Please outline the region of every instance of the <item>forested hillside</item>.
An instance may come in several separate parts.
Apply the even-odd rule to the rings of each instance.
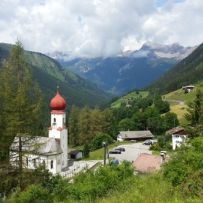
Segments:
[[[56,86],[59,85],[62,94],[67,98],[69,106],[70,105],[74,104],[78,106],[84,106],[86,105],[91,106],[100,105],[106,102],[110,97],[110,95],[97,88],[96,84],[91,83],[75,74],[70,71],[63,69],[60,64],[53,59],[43,54],[29,51],[25,51],[25,57],[29,65],[31,66],[33,75],[39,84],[45,98],[46,105],[48,104],[51,97],[55,94],[56,90]],[[8,56],[12,45],[1,43],[0,46],[0,63],[4,62]]]
[[[158,91],[161,93],[165,93],[176,90],[185,85],[189,85],[189,84],[198,82],[199,81],[203,80],[203,42],[199,47],[192,52],[189,56],[184,59],[173,68],[170,70],[154,83],[149,87],[149,89]]]

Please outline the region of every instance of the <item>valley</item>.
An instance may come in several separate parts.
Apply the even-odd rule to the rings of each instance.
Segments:
[[[109,92],[116,95],[121,95],[126,93],[134,89],[142,89],[149,85],[170,69],[182,59],[187,56],[193,51],[195,47],[184,47],[177,44],[166,45],[154,44],[149,44],[145,43],[139,50],[126,52],[123,53],[118,56],[110,57],[84,58],[78,58],[72,59],[62,53],[58,53],[54,54],[49,53],[49,56],[57,60],[63,67],[72,71],[87,79],[95,82],[99,87],[105,91]]]

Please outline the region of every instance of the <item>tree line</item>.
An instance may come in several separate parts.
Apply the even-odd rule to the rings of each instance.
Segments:
[[[69,143],[75,146],[80,145],[89,144],[99,133],[102,137],[102,133],[108,134],[110,136],[115,140],[120,130],[121,131],[134,130],[150,130],[156,135],[161,135],[165,133],[165,131],[173,127],[177,126],[179,122],[176,114],[169,112],[170,108],[168,102],[162,100],[161,96],[157,95],[155,96],[150,94],[148,97],[144,98],[140,97],[136,98],[132,98],[128,103],[130,106],[129,108],[124,101],[119,108],[109,108],[101,109],[97,108],[91,109],[87,107],[81,108],[75,107],[77,106],[72,106],[69,117]]]

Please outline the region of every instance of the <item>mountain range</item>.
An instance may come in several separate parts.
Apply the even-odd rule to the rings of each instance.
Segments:
[[[38,82],[43,93],[46,103],[49,103],[50,99],[55,95],[57,85],[59,85],[61,92],[67,100],[69,105],[86,106],[84,105],[91,106],[100,105],[106,103],[113,96],[106,93],[100,89],[94,84],[82,78],[69,70],[65,69],[55,60],[43,54],[29,51],[25,51],[25,58],[28,63],[31,67],[34,79]],[[6,60],[9,55],[12,45],[3,43],[0,43],[0,65]]]
[[[171,91],[177,90],[183,86],[197,83],[201,81],[203,81],[203,43],[197,47],[192,53],[182,60],[175,66],[154,82],[149,86],[149,89],[158,91],[161,93],[167,93]]]
[[[70,53],[68,54],[63,53],[59,52],[49,53],[48,55],[53,58],[57,60],[64,68],[72,71],[78,74],[82,77],[96,83],[98,87],[104,90],[117,95],[121,95],[134,89],[140,89],[144,88],[150,84],[157,79],[175,65],[181,60],[190,54],[196,47],[184,47],[178,44],[165,45],[146,43],[139,50],[133,51],[127,51],[120,54],[116,56],[108,57],[103,57],[89,58],[79,57],[73,58]]]

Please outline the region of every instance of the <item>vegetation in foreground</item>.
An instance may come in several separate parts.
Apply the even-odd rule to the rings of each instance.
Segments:
[[[67,179],[63,179],[59,176],[42,179],[41,183],[27,187],[24,191],[15,193],[5,202],[12,203],[35,203],[70,202],[91,202],[104,203],[108,202],[115,203],[131,202],[138,203],[143,203],[147,202],[154,203],[160,202],[167,203],[200,203],[203,197],[203,137],[199,137],[192,140],[192,141],[189,145],[185,146],[175,153],[170,161],[164,165],[160,172],[150,175],[133,175],[133,169],[130,163],[124,162],[118,166],[111,166],[101,167],[94,171],[89,171],[80,174],[74,178],[72,183]]]

